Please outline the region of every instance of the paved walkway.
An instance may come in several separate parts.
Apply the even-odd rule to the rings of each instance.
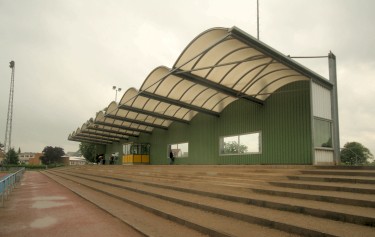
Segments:
[[[77,195],[63,186],[37,171],[27,171],[24,176],[21,182],[12,192],[9,199],[5,202],[5,207],[0,207],[0,237],[42,237],[46,237],[50,236],[57,237],[73,237],[77,236],[82,237],[122,236],[133,237],[143,236],[138,232],[101,209]]]

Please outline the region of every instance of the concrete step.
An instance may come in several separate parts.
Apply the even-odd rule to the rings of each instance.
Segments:
[[[267,172],[261,172],[259,177],[255,173],[247,174],[251,169],[244,169],[240,171],[231,166],[232,170],[219,168],[211,169],[206,167],[197,169],[188,167],[169,166],[159,167],[144,167],[130,168],[105,166],[107,167],[90,167],[66,168],[59,170],[69,177],[96,183],[130,192],[136,193],[207,212],[208,211],[227,218],[244,220],[249,224],[255,224],[275,228],[282,231],[306,236],[350,236],[340,230],[349,231],[343,227],[332,223],[339,223],[353,226],[349,229],[353,229],[364,226],[365,230],[356,229],[358,236],[374,235],[374,227],[375,207],[375,195],[367,193],[357,193],[357,188],[374,189],[374,184],[362,184],[335,182],[322,182],[294,180],[288,180],[286,176],[310,176],[301,174],[303,170],[297,170],[278,172],[268,171],[270,176],[266,177]],[[286,187],[276,186],[271,182],[291,183],[351,188],[344,191],[320,190],[295,187]],[[293,222],[300,219],[304,223],[320,223],[319,225],[310,227],[302,226],[298,224],[281,222],[276,218],[281,216]],[[358,176],[354,178],[367,179],[372,179],[372,177]],[[329,224],[319,232],[316,228]],[[267,217],[271,212],[275,219]],[[244,214],[234,210],[245,210]],[[305,219],[307,215],[315,219]],[[176,221],[182,221],[178,217]],[[232,175],[234,169],[236,173]],[[354,237],[356,233],[351,233]]]
[[[86,166],[85,169],[90,170],[94,170],[100,172],[119,172],[129,174],[145,176],[155,176],[160,175],[178,177],[186,175],[193,176],[219,177],[236,178],[251,178],[256,177],[269,179],[275,176],[278,177],[285,177],[287,173],[291,175],[295,174],[299,174],[299,169],[261,169],[251,168],[251,166],[238,166],[234,169],[229,166],[184,166],[150,166],[145,169],[140,169],[139,166]]]
[[[340,165],[338,166],[314,166],[311,168],[309,169],[313,169],[326,170],[324,169],[333,170],[356,170],[373,171],[375,170],[375,166],[352,166]]]
[[[375,170],[366,170],[346,169],[348,170],[342,169],[319,169],[315,170],[301,170],[300,172],[303,174],[325,175],[332,175],[347,176],[351,177],[352,176],[373,177],[375,177]]]
[[[270,181],[269,183],[275,186],[293,188],[299,189],[320,190],[336,191],[341,192],[361,193],[364,194],[375,194],[375,186],[370,184],[357,184],[335,183],[327,183],[329,182],[324,183],[320,182],[304,181],[299,181],[292,180],[288,181]]]
[[[310,174],[308,175],[297,175],[291,176],[293,175],[288,175],[287,178],[291,180],[311,181],[322,182],[329,182],[344,183],[365,184],[375,184],[375,177],[355,177],[349,176],[351,177],[346,176],[342,176],[334,175],[336,176],[330,175],[316,175]]]
[[[375,226],[375,209],[359,207],[349,207],[345,205],[314,201],[298,200],[290,198],[277,198],[267,195],[263,195],[255,193],[250,193],[246,191],[231,189],[231,190],[220,188],[213,189],[213,188],[206,185],[204,186],[193,186],[184,184],[180,182],[177,184],[174,183],[166,185],[149,181],[139,181],[127,178],[122,178],[116,175],[108,176],[98,176],[97,174],[91,173],[76,172],[69,174],[82,176],[91,179],[94,177],[105,180],[108,182],[119,181],[126,184],[128,187],[132,185],[144,185],[192,194],[200,195],[206,197],[211,197],[234,202],[247,204],[260,207],[264,207],[273,209],[305,214],[323,218],[370,226]]]
[[[179,204],[171,201],[133,191],[128,190],[103,183],[100,182],[101,178],[90,180],[67,174],[54,172],[54,174],[77,183],[81,185],[122,201],[136,206],[156,215],[183,225],[207,235],[214,236],[296,236],[281,231],[268,228],[254,224],[209,212]],[[158,225],[160,224],[156,222],[149,224]],[[174,232],[176,237],[178,232]]]
[[[98,191],[80,184],[53,172],[43,171],[42,173],[71,190],[78,195],[102,209],[127,224],[131,226],[140,233],[145,236],[164,237],[175,237],[177,232],[180,236],[191,237],[200,237],[207,236],[203,234],[185,226],[177,224],[174,222],[158,216],[135,206],[127,203]],[[155,223],[159,223],[156,226]]]
[[[169,202],[168,204],[164,203],[164,205],[173,206],[173,211],[168,213],[175,216],[182,212],[200,216],[204,215],[201,210],[212,212],[216,214],[205,213],[206,217],[203,219],[211,218],[219,218],[217,214],[224,216],[223,224],[231,220],[231,227],[236,224],[235,229],[246,229],[248,223],[254,223],[279,229],[292,233],[308,236],[362,236],[362,234],[370,235],[375,234],[375,228],[367,227],[357,225],[324,219],[298,214],[247,205],[230,201],[177,191],[168,190],[152,187],[146,187],[145,185],[114,180],[105,182],[103,177],[96,177],[84,175],[70,174],[69,179],[77,179],[81,184],[99,187],[101,191],[105,189],[110,193],[118,192],[118,195],[122,196],[126,195],[127,200],[130,196],[139,204],[141,202],[150,209],[151,205],[153,209],[162,206],[165,201]],[[218,232],[228,231],[228,225],[223,229]],[[240,233],[231,232],[232,235],[239,236]],[[139,201],[143,198],[139,195],[143,195],[144,201]],[[215,226],[216,232],[220,226]],[[114,186],[111,190],[110,186]],[[199,223],[202,223],[200,218]],[[214,215],[214,217],[209,216]]]
[[[239,189],[280,197],[286,197],[305,200],[312,200],[339,204],[375,208],[375,199],[374,195],[368,194],[350,193],[346,192],[300,189],[283,187],[271,186],[268,182],[251,180],[245,183],[226,182],[219,179],[211,180],[201,177],[197,180],[194,176],[190,178],[188,176],[184,176],[184,178],[166,177],[160,175],[156,177],[151,176],[133,175],[128,173],[124,173],[105,170],[98,172],[94,169],[89,169],[84,172],[91,172],[95,175],[110,175],[122,179],[124,177],[128,178],[130,183],[133,180],[148,182],[155,182],[181,185],[185,183],[196,186],[197,185],[204,185],[219,186],[217,187],[225,186],[226,189]],[[83,171],[82,169],[78,169],[78,172]]]
[[[375,208],[375,199],[374,195],[368,194],[362,194],[339,192],[332,191],[310,190],[303,190],[294,188],[290,188],[280,187],[274,186],[276,187],[270,188],[269,187],[265,188],[253,187],[248,189],[254,192],[276,196],[287,197],[306,200],[312,200],[333,203],[341,204],[351,206],[357,206],[364,207]]]

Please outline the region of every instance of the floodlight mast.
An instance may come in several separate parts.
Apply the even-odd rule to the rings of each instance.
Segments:
[[[12,127],[13,107],[14,87],[14,82],[15,66],[15,62],[13,61],[11,61],[9,66],[12,70],[11,75],[11,79],[9,96],[8,109],[6,127],[5,137],[4,146],[4,151],[7,152],[11,149],[11,143]]]
[[[121,90],[121,88],[117,88],[116,86],[113,86],[112,89],[115,90],[115,102],[117,102],[117,92],[120,92]]]

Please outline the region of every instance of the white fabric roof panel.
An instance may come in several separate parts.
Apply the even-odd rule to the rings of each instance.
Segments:
[[[156,116],[159,114],[177,118],[185,120],[189,122],[196,113],[192,112],[188,109],[178,106],[163,102],[159,100],[153,99],[143,96],[142,92],[139,92],[135,90],[128,90],[124,95],[121,101],[120,100],[120,105],[125,105],[146,111],[153,112]],[[166,124],[170,125],[170,120]]]
[[[235,90],[239,95],[244,94],[263,101],[267,99],[269,95],[281,87],[295,81],[309,80],[309,78],[292,68],[286,65],[281,63],[271,55],[266,54],[251,44],[251,38],[245,43],[243,39],[232,33],[233,29],[223,28],[215,28],[207,31],[198,36],[183,52],[175,63],[174,67],[197,76]]]
[[[158,67],[149,75],[141,87],[141,92],[148,92],[186,104],[192,105],[210,111],[219,112],[237,98],[230,97],[211,88],[193,82],[172,74],[168,68],[164,67]],[[176,112],[173,116],[189,120],[190,121],[193,117],[185,117],[186,112],[190,112],[183,109],[184,108],[179,108],[180,111]],[[193,116],[196,116],[194,112]]]
[[[314,79],[328,87],[333,86],[329,81],[299,64],[237,28],[215,28],[207,30],[196,37],[184,50],[178,58],[172,69],[162,66],[156,68],[147,76],[139,91],[132,87],[125,92],[119,103],[111,102],[105,111],[99,111],[95,117],[83,125],[81,129],[68,136],[72,140],[91,141],[106,143],[119,139],[126,139],[130,136],[138,136],[142,133],[152,133],[154,128],[166,129],[175,121],[188,123],[200,112],[218,116],[226,107],[237,99],[242,98],[261,104],[273,93],[280,88],[292,82]]]
[[[98,112],[96,117],[93,122],[97,125],[101,125],[105,127],[111,127],[126,130],[124,131],[130,132],[128,131],[143,132],[149,133],[151,132],[153,128],[151,127],[123,121],[105,117],[103,111],[99,111],[101,112]]]
[[[84,133],[96,135],[104,137],[108,137],[120,139],[128,139],[129,135],[118,133],[111,132],[107,131],[102,131],[95,129],[94,129],[87,127],[87,123],[84,123],[80,129],[81,133]]]

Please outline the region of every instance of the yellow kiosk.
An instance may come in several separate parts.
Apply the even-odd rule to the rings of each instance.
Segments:
[[[127,143],[123,145],[123,164],[149,164],[150,162],[150,144],[144,143]]]

